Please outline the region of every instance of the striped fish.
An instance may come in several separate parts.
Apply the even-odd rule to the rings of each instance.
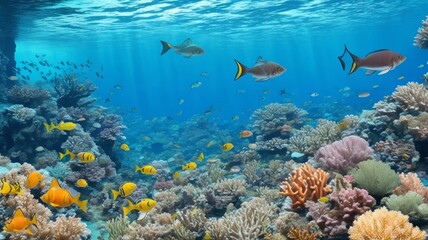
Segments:
[[[4,177],[1,179],[2,185],[0,192],[3,196],[10,195],[8,194],[15,195],[19,195],[23,193],[23,191],[19,183],[20,182],[17,182],[14,184],[13,185],[7,182],[5,177]]]
[[[95,155],[93,153],[89,152],[80,152],[77,156],[80,161],[80,162],[85,163],[89,163],[94,161],[95,159]]]
[[[116,199],[119,195],[124,198],[125,197],[126,197],[133,193],[137,186],[135,183],[131,182],[125,182],[120,186],[118,191],[117,191],[113,189],[112,192],[113,196],[113,200],[117,200]]]

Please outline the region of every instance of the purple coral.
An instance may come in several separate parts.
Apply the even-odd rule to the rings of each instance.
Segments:
[[[374,206],[376,202],[374,198],[368,194],[367,190],[355,188],[353,189],[343,189],[336,193],[332,193],[330,196],[330,200],[334,203],[334,208],[328,211],[324,208],[321,214],[312,214],[313,216],[317,216],[316,221],[322,230],[331,237],[342,235],[346,234],[353,221],[360,215],[361,215],[365,212],[370,210],[372,206]],[[312,210],[318,209],[312,206]]]
[[[329,145],[320,148],[316,153],[314,157],[316,161],[320,161],[326,165],[331,169],[340,171],[344,173],[352,167],[356,165],[360,162],[368,159],[372,155],[372,150],[369,146],[368,142],[362,138],[355,136],[349,136],[344,138]]]

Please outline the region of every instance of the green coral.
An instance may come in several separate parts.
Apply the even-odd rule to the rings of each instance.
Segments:
[[[109,239],[112,240],[117,240],[125,234],[127,230],[128,226],[130,222],[129,222],[128,218],[120,216],[117,217],[108,221],[107,222],[105,227],[107,231],[109,234]]]
[[[404,195],[399,196],[395,195],[390,196],[386,201],[386,206],[391,210],[399,211],[404,214],[409,216],[411,220],[422,220],[420,219],[428,220],[428,205],[424,203],[424,198],[416,192],[409,191]]]
[[[374,160],[369,160],[361,162],[357,165],[357,169],[353,171],[352,174],[358,186],[367,190],[372,196],[377,197],[382,197],[392,192],[394,188],[400,185],[400,181],[398,173],[391,169],[390,166],[385,163]]]

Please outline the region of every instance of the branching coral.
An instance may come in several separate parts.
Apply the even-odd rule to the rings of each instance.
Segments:
[[[428,203],[428,188],[423,185],[421,181],[415,173],[409,173],[406,175],[402,172],[399,177],[400,177],[401,185],[394,189],[394,194],[399,195],[403,195],[407,193],[408,192],[412,191],[417,193],[424,198],[424,201]]]
[[[426,19],[422,21],[422,25],[418,30],[418,32],[414,39],[414,46],[416,46],[423,49],[427,49],[428,47],[428,15]]]
[[[183,226],[185,228],[192,232],[196,232],[197,233],[204,229],[205,223],[207,222],[207,218],[205,216],[204,212],[200,209],[194,209],[192,210],[178,211],[176,212],[177,216],[177,219]]]
[[[303,208],[305,203],[308,199],[316,201],[320,198],[332,192],[332,189],[326,185],[330,174],[326,172],[321,169],[316,169],[308,164],[304,164],[299,168],[295,169],[292,176],[288,177],[287,181],[282,182],[280,194],[284,196],[288,196],[292,201],[292,208],[295,209],[301,207]]]
[[[420,141],[426,140],[428,137],[428,113],[426,112],[421,112],[418,116],[414,117],[409,115],[404,117],[408,118],[407,119],[407,128],[412,136],[417,140]],[[400,119],[404,119],[402,118],[400,117]]]
[[[237,196],[241,196],[245,194],[246,192],[246,183],[244,180],[238,179],[225,179],[223,180],[218,182],[215,186],[215,192],[220,195]]]
[[[59,96],[57,100],[58,107],[66,107],[77,106],[78,101],[83,98],[90,96],[92,92],[96,90],[97,88],[93,83],[89,81],[83,82],[80,81],[71,75],[66,75],[58,77],[53,79],[54,86],[55,90]]]
[[[172,190],[169,190],[165,191],[157,192],[154,196],[155,200],[157,201],[157,205],[165,211],[167,212],[173,210],[176,204],[178,203],[179,199],[175,192],[172,191]]]
[[[422,231],[417,227],[413,227],[413,225],[408,221],[408,217],[396,211],[388,211],[385,207],[381,207],[383,208],[378,209],[373,212],[369,211],[364,214],[357,219],[349,230],[349,236],[351,240],[369,239],[401,239],[422,240],[426,238],[426,233]]]
[[[248,183],[253,184],[257,183],[258,182],[260,178],[258,174],[259,162],[257,161],[251,161],[246,163],[244,168],[243,173],[245,176]]]
[[[18,123],[23,124],[27,123],[31,120],[36,116],[36,110],[35,110],[31,108],[24,107],[24,106],[19,104],[15,104],[5,109],[4,113],[7,118],[8,116],[9,121],[13,123]]]
[[[109,239],[112,240],[119,240],[121,236],[123,236],[126,232],[128,226],[130,222],[129,222],[128,218],[121,216],[119,216],[106,222],[105,227],[107,231],[109,234]]]
[[[372,150],[369,146],[368,142],[362,138],[355,136],[348,136],[339,141],[333,143],[319,149],[314,156],[315,160],[322,162],[326,165],[331,169],[339,171],[345,173],[351,168],[360,162],[368,159],[372,155]]]
[[[317,235],[316,233],[311,231],[309,227],[305,228],[298,227],[294,227],[289,231],[288,235],[287,235],[289,239],[304,240],[315,240],[317,239]]]
[[[405,110],[428,111],[428,90],[421,84],[414,82],[410,82],[405,86],[398,86],[393,94],[392,93],[392,98],[399,102],[401,107]]]

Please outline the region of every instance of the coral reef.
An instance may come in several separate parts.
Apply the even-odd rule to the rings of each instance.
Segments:
[[[396,211],[388,211],[385,207],[381,207],[383,208],[378,209],[373,212],[369,211],[364,214],[357,219],[349,230],[349,237],[351,240],[368,239],[403,239],[422,240],[426,238],[426,233],[408,222],[408,217]]]
[[[414,222],[418,221],[419,223],[421,220],[428,221],[428,205],[424,201],[423,197],[417,193],[410,191],[404,195],[396,196],[398,195],[393,195],[389,197],[385,200],[385,205],[389,208],[387,209],[398,211],[405,215],[409,216],[410,221]]]
[[[289,197],[292,201],[292,208],[295,209],[300,207],[304,207],[304,203],[309,199],[315,201],[324,196],[332,192],[332,189],[326,185],[330,174],[326,172],[321,169],[316,169],[308,164],[304,164],[299,168],[295,169],[292,176],[288,177],[287,181],[282,182],[280,194]]]
[[[420,111],[418,110],[428,112],[428,90],[421,84],[414,82],[408,82],[406,86],[398,86],[393,94],[391,95],[393,99],[397,100],[399,103],[401,108],[407,111],[409,110]]]
[[[339,141],[334,142],[330,145],[325,146],[319,149],[315,154],[314,159],[323,163],[330,169],[338,171],[342,173],[346,173],[349,169],[353,167],[360,162],[369,159],[372,153],[372,150],[369,146],[368,142],[361,138],[357,136],[348,136]]]
[[[378,142],[374,145],[374,149],[376,154],[380,160],[389,164],[395,170],[399,172],[407,172],[416,169],[416,162],[418,162],[420,157],[418,151],[416,151],[415,147],[413,142],[406,142],[403,140],[398,140],[396,141],[387,139],[387,140]]]
[[[50,98],[51,97],[50,93],[46,90],[34,87],[27,85],[14,85],[13,87],[9,89],[6,93],[6,95],[9,101],[15,104],[21,104],[25,106],[26,107],[36,107],[42,104],[42,102]]]
[[[402,172],[399,177],[400,177],[401,185],[394,189],[393,193],[397,195],[403,195],[411,191],[417,193],[421,196],[423,197],[425,202],[428,202],[428,188],[423,185],[421,181],[415,173],[409,173],[406,175]]]
[[[428,48],[428,15],[426,20],[422,20],[422,25],[418,30],[418,32],[414,39],[414,46],[416,46],[423,49],[427,49]]]
[[[97,88],[92,82],[88,81],[82,83],[75,78],[75,76],[69,75],[65,75],[63,76],[58,76],[53,78],[54,88],[58,96],[57,103],[59,107],[67,107],[78,106],[78,102],[83,98],[90,96],[92,92],[94,92]]]

